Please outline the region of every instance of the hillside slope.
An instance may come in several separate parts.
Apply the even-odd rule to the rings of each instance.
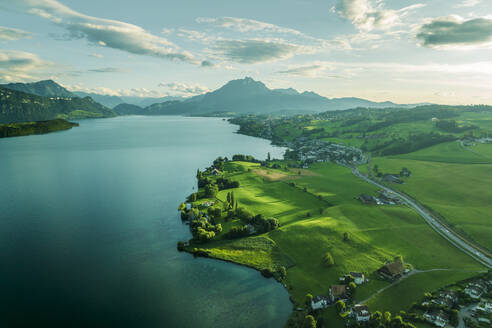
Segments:
[[[88,97],[84,98],[70,98],[54,97],[50,98],[38,96],[5,88],[0,88],[0,123],[49,120],[55,118],[72,119],[109,117],[116,116],[116,113],[110,109],[105,107]]]

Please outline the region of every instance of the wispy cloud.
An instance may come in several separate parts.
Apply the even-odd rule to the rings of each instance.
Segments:
[[[492,46],[492,19],[486,18],[477,18],[466,20],[458,16],[449,16],[434,19],[420,26],[417,32],[416,37],[423,46],[435,48],[447,48],[484,46],[488,47]]]
[[[283,41],[263,40],[220,40],[216,42],[215,49],[220,51],[226,59],[232,61],[240,63],[249,64],[261,63],[273,61],[290,58],[291,57],[298,53],[313,52],[306,47],[304,47]]]
[[[51,67],[52,63],[40,59],[37,55],[27,52],[4,50],[0,50],[0,80],[8,82],[26,81],[38,78],[38,74],[44,69]]]
[[[120,68],[110,67],[103,67],[105,68],[101,68],[89,69],[88,72],[97,73],[117,73],[126,72],[128,71]]]
[[[185,96],[183,97],[193,96],[205,93],[211,91],[208,87],[197,84],[191,84],[172,82],[168,83],[162,82],[157,86],[162,87],[166,90],[166,94],[176,96]]]
[[[455,8],[468,8],[473,7],[481,3],[483,1],[481,0],[465,0],[453,6]]]
[[[292,66],[284,70],[277,71],[278,74],[283,74],[291,76],[313,77],[317,77],[321,76],[324,72],[333,68],[332,63],[318,62],[312,64],[296,66]]]
[[[398,10],[386,9],[382,0],[379,0],[375,2],[371,0],[338,0],[335,9],[339,16],[348,20],[361,31],[384,30],[388,30],[396,26],[401,24],[401,19],[411,11],[425,6],[425,4],[419,3],[402,8]]]
[[[30,38],[32,35],[32,33],[24,31],[19,29],[7,27],[0,26],[0,40],[9,40],[7,41],[17,40],[25,38]]]
[[[94,45],[121,50],[133,54],[151,56],[174,61],[180,61],[200,65],[201,61],[187,51],[181,49],[176,45],[165,38],[150,33],[141,27],[120,21],[95,17],[83,14],[73,10],[66,6],[54,0],[19,0],[15,3],[20,6],[25,10],[30,13],[44,18],[49,20],[55,24],[66,29],[69,38],[74,39],[85,39]]]
[[[219,17],[215,18],[201,17],[195,21],[202,24],[207,24],[216,29],[223,29],[230,32],[234,32],[233,36],[226,36],[222,33],[209,32],[208,34],[187,31],[186,35],[181,35],[191,39],[197,39],[206,44],[210,44],[208,54],[219,60],[228,61],[246,64],[255,64],[283,60],[301,54],[313,54],[320,51],[339,50],[346,50],[351,48],[348,40],[341,38],[329,40],[314,37],[294,29],[252,19],[235,17]]]

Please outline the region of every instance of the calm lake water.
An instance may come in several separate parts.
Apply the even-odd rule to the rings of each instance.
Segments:
[[[194,257],[176,251],[176,241],[190,239],[188,227],[182,224],[176,209],[196,184],[196,169],[206,167],[218,156],[231,156],[237,153],[250,154],[263,159],[268,152],[279,159],[284,150],[272,146],[265,140],[234,134],[238,127],[216,118],[155,117],[134,116],[81,121],[79,128],[45,135],[0,139],[0,327],[136,327],[281,327],[286,321],[292,309],[287,293],[279,283],[264,278],[256,271],[236,265],[214,260]]]

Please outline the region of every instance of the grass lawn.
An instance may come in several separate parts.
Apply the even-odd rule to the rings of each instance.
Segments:
[[[401,254],[406,262],[421,270],[441,268],[478,270],[483,267],[453,247],[436,233],[411,209],[401,206],[381,206],[363,205],[355,198],[362,193],[375,193],[377,189],[352,175],[349,169],[332,164],[318,164],[298,174],[296,170],[291,171],[260,168],[258,164],[235,162],[226,164],[226,177],[240,181],[240,187],[233,190],[240,207],[244,207],[256,214],[261,213],[267,217],[276,217],[280,222],[281,228],[265,234],[231,240],[220,239],[204,245],[211,256],[261,269],[284,266],[288,269],[285,284],[294,301],[299,304],[303,303],[306,294],[326,295],[330,286],[337,283],[340,276],[351,271],[360,271],[368,273],[372,281],[356,291],[356,299],[363,300],[389,283],[379,280],[371,274],[386,262]],[[416,279],[414,284],[406,283],[398,287],[408,296],[405,301],[411,303],[422,297],[423,291],[432,290],[434,286],[429,279]],[[453,272],[442,272],[438,282],[452,282],[461,277]],[[336,264],[327,268],[323,263],[323,255],[330,251]],[[371,309],[377,310],[385,304],[377,301],[378,297]],[[225,200],[228,190],[218,193],[218,199]],[[344,241],[344,233],[349,233],[349,241]],[[227,222],[230,226],[241,223]],[[334,323],[333,327],[340,326]]]
[[[464,147],[458,142],[454,141],[440,144],[411,153],[392,157],[390,158],[403,159],[407,159],[424,161],[453,163],[474,164],[492,163],[492,147],[486,145],[482,145],[474,147]],[[488,153],[482,150],[483,149],[488,150]],[[484,146],[486,147],[479,147]]]
[[[389,311],[394,313],[400,310],[406,310],[410,308],[412,303],[423,298],[423,294],[427,292],[431,292],[440,288],[451,284],[454,282],[466,279],[476,275],[476,272],[452,271],[435,271],[431,272],[418,273],[401,281],[401,282],[370,299],[366,304],[372,309],[380,309],[380,311]]]
[[[374,158],[373,163],[378,165],[381,172],[390,173],[399,172],[402,167],[406,167],[412,172],[412,176],[406,180],[403,185],[392,186],[407,193],[440,214],[458,231],[462,232],[484,247],[492,250],[492,190],[490,186],[492,182],[492,165],[482,164],[462,164],[422,161],[394,158]],[[492,144],[483,146],[492,148]]]

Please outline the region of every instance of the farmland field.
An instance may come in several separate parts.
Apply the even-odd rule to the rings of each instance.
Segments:
[[[415,268],[420,270],[441,269],[465,269],[471,271],[458,274],[454,271],[440,272],[439,282],[429,285],[425,274],[409,283],[402,283],[398,290],[408,296],[404,302],[394,304],[393,308],[403,309],[421,297],[424,291],[473,275],[473,271],[482,269],[481,265],[456,249],[438,235],[412,210],[403,206],[385,206],[363,205],[355,198],[362,193],[375,194],[377,189],[353,176],[349,169],[337,165],[322,163],[314,165],[308,170],[302,170],[300,176],[297,170],[262,168],[257,164],[241,162],[228,162],[226,166],[224,176],[240,182],[240,187],[233,190],[240,207],[278,219],[281,225],[279,229],[261,235],[229,240],[221,237],[200,247],[208,252],[209,256],[261,269],[269,268],[274,270],[282,266],[287,267],[287,277],[284,282],[294,301],[301,305],[306,294],[326,295],[331,284],[336,284],[340,276],[350,271],[366,272],[372,281],[360,287],[355,294],[356,299],[363,300],[388,284],[372,273],[386,262],[400,255]],[[386,308],[383,294],[371,299],[374,310]],[[228,221],[221,218],[225,233],[241,223],[239,219]],[[322,263],[325,252],[330,252],[336,264],[328,268]],[[217,201],[225,201],[227,189],[217,195]],[[344,241],[345,232],[351,237]],[[281,178],[269,180],[268,176]]]

